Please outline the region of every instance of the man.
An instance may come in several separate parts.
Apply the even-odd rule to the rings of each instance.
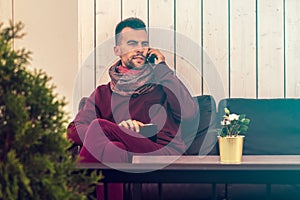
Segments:
[[[72,123],[68,126],[68,138],[82,146],[79,156],[82,158],[81,162],[129,162],[133,154],[141,154],[145,153],[153,155],[181,155],[185,151],[186,147],[181,137],[180,125],[183,120],[195,118],[197,110],[196,105],[188,91],[167,65],[164,56],[158,49],[149,48],[148,35],[144,22],[137,18],[129,18],[120,22],[117,26],[115,32],[116,45],[113,52],[121,59],[109,68],[109,73],[111,80],[108,84],[97,87],[87,100],[85,106],[77,115]],[[158,129],[157,138],[154,142],[148,138],[141,136],[140,130],[144,125],[149,123],[156,124]],[[118,184],[110,184],[108,191],[108,195],[109,199],[122,199],[122,187]],[[154,63],[149,62],[150,58],[154,59]]]

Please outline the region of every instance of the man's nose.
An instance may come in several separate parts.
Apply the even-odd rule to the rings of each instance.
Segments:
[[[144,51],[146,47],[145,46],[144,47],[142,43],[138,43],[137,47],[136,45],[136,50],[140,52]]]
[[[143,49],[144,47],[142,43],[138,43],[137,46],[138,49]]]

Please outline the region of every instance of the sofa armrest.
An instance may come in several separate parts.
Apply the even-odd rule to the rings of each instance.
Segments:
[[[70,151],[73,156],[75,156],[79,154],[81,147],[82,146],[74,143],[73,143],[71,147],[66,150]],[[83,109],[88,98],[87,97],[83,97],[80,101],[78,107],[78,111],[82,110]]]
[[[200,115],[197,122],[193,122],[197,125],[196,135],[195,133],[189,133],[190,128],[189,124],[183,124],[182,132],[184,136],[188,138],[188,139],[193,141],[189,141],[189,146],[185,154],[190,155],[206,155],[208,154],[213,155],[217,155],[216,142],[216,133],[212,131],[215,127],[216,110],[216,106],[215,99],[210,95],[201,95],[199,96],[195,96],[194,98],[198,105]],[[194,137],[189,138],[186,134],[190,134]]]

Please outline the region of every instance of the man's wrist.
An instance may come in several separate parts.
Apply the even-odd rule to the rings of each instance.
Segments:
[[[171,73],[173,72],[166,63],[167,62],[163,61],[155,65],[154,70],[153,72],[158,82],[159,81],[160,81],[166,74]]]

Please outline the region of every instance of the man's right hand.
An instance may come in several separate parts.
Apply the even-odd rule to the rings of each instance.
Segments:
[[[127,119],[129,120],[125,120],[118,124],[120,126],[136,132],[140,132],[140,127],[145,125],[141,122],[136,120]]]
[[[150,48],[148,50],[148,55],[150,56],[154,54],[155,56],[156,54],[156,61],[155,63],[157,64],[161,62],[165,62],[165,57],[158,49]]]

